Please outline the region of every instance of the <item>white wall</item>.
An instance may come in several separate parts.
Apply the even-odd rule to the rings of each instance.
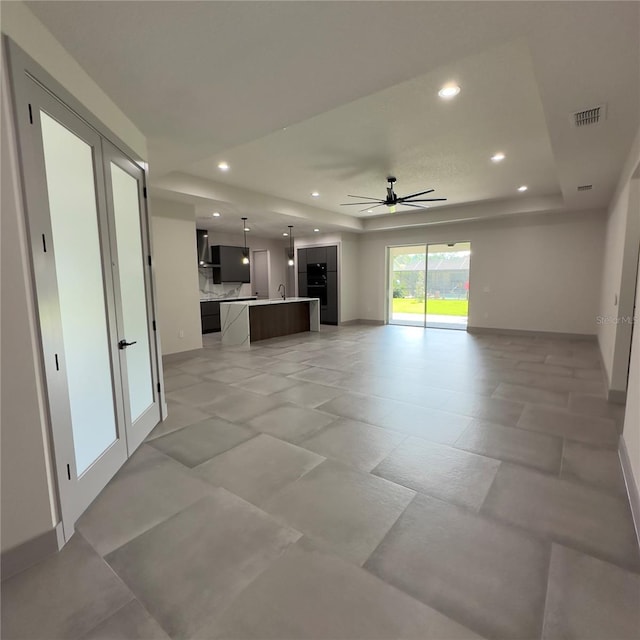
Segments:
[[[64,48],[25,5],[22,1],[2,2],[1,20],[0,29],[13,40],[95,116],[144,160],[147,156],[147,145],[145,136],[84,70],[80,64],[68,54]]]
[[[610,392],[623,392],[626,388],[627,368],[631,331],[631,324],[616,322],[619,318],[631,316],[633,311],[633,304],[635,289],[635,276],[640,235],[640,175],[632,179],[640,164],[640,130],[639,130],[620,178],[616,193],[609,208],[606,231],[605,250],[602,269],[603,275],[600,302],[600,311],[603,321],[598,330],[598,338],[603,361],[608,379]]]
[[[39,346],[30,278],[30,259],[27,252],[24,214],[20,196],[19,175],[15,160],[15,150],[6,83],[6,76],[3,72],[2,82],[1,129],[2,138],[1,181],[1,201],[2,213],[0,226],[1,244],[1,383],[1,500],[2,504],[1,539],[3,551],[52,529],[57,520],[54,497],[55,487],[50,467],[50,457],[39,354]]]
[[[640,495],[640,394],[638,390],[640,390],[640,320],[637,309],[632,335],[632,345],[629,372],[629,387],[631,391],[627,396],[623,432],[622,437],[630,461],[633,478],[627,478],[627,480],[634,483],[636,490],[636,495]],[[640,307],[640,276],[637,280],[635,293],[637,308]],[[640,272],[640,259],[637,266]],[[637,518],[640,514],[635,514]]]
[[[542,331],[595,335],[598,306],[605,212],[580,212],[570,214],[544,214],[524,217],[519,220],[502,219],[374,233],[362,236],[360,242],[360,319],[385,321],[386,289],[386,245],[471,241],[469,325],[475,327]]]
[[[158,316],[157,321],[161,339],[163,354],[168,354],[202,348],[202,336],[199,294],[196,241],[195,208],[191,205],[178,203],[152,198],[150,202],[152,221],[154,274],[156,281],[157,307]]]
[[[44,390],[33,295],[30,285],[31,271],[25,234],[25,214],[16,186],[17,155],[10,143],[8,104],[10,98],[7,88],[3,83],[2,89],[2,336],[2,531],[2,552],[26,542],[52,529],[58,519],[48,437],[48,425],[43,404]],[[2,3],[0,28],[85,106],[142,158],[146,158],[146,141],[143,135],[33,15],[22,2]],[[3,67],[3,82],[7,76]]]
[[[339,316],[339,322],[342,323],[361,318],[359,309],[360,297],[360,239],[358,235],[344,233],[342,237],[340,249],[339,280],[340,295]]]

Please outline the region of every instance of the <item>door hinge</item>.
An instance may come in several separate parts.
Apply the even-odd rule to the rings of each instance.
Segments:
[[[42,234],[43,251],[46,252],[47,252],[47,250],[45,234]]]
[[[159,394],[161,391],[161,386],[159,381],[157,384],[157,390]]]
[[[55,362],[56,370],[59,371],[59,363],[58,354],[55,354]]]
[[[29,102],[28,109],[29,107],[29,118],[30,124],[33,124],[33,119],[32,106]]]
[[[65,466],[67,467],[67,471],[68,479],[71,480],[71,476],[70,465],[68,464]]]
[[[152,260],[151,255],[148,255],[148,265],[151,266],[152,264]]]
[[[153,331],[156,331],[157,330],[156,321],[154,320],[153,319],[152,324]]]
[[[143,196],[146,200],[147,196],[147,190],[146,186],[144,187],[143,188]]]

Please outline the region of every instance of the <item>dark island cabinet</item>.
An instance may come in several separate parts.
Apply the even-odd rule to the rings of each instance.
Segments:
[[[220,318],[220,301],[205,301],[200,303],[201,315],[202,333],[209,333],[217,331],[220,331],[221,327]]]

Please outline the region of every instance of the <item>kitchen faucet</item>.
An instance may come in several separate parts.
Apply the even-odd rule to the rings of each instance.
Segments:
[[[278,291],[280,294],[283,300],[286,300],[286,289],[284,284],[280,284],[278,287]],[[282,292],[280,292],[280,290],[282,287]]]

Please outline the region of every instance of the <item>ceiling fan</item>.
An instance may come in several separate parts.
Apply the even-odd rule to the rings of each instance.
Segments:
[[[341,206],[368,205],[363,209],[360,212],[383,206],[389,207],[391,213],[396,213],[396,205],[400,205],[424,209],[429,207],[416,203],[440,201],[445,201],[447,198],[426,198],[414,199],[433,192],[433,189],[415,193],[400,197],[395,192],[393,186],[397,179],[393,176],[388,176],[387,195],[386,199],[381,199],[364,196],[347,195],[350,197],[359,198],[371,201],[365,202],[341,203]]]

